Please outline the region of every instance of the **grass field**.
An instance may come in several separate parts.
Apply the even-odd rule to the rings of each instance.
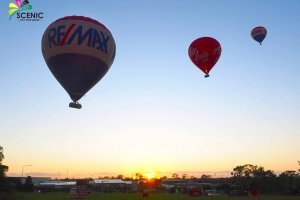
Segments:
[[[148,197],[143,197],[139,194],[134,194],[114,193],[94,193],[84,199],[89,200],[193,200],[197,199],[210,200],[231,200],[231,199],[235,200],[244,199],[272,200],[300,200],[300,196],[293,196],[295,197],[287,196],[271,196],[249,197],[231,197],[227,196],[205,197],[192,197],[186,194],[152,194]],[[67,193],[15,193],[15,200],[72,200],[77,198]]]

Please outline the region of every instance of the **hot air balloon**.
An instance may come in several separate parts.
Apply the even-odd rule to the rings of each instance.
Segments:
[[[114,39],[110,31],[102,24],[97,21],[87,17],[79,16],[68,16],[59,19],[50,24],[44,33],[42,39],[42,51],[45,61],[53,75],[67,92],[73,101],[69,105],[69,107],[80,109],[82,106],[77,101],[91,89],[96,84],[100,81],[110,68],[114,60],[116,51],[116,47]]]
[[[209,73],[210,71],[214,66],[217,62],[221,54],[221,46],[219,42],[215,39],[210,37],[204,37],[196,39],[192,42],[188,50],[188,53],[191,60],[195,65],[205,73],[205,78],[209,77]]]
[[[265,27],[259,26],[257,28],[256,26],[253,30],[252,28],[251,34],[252,38],[259,43],[261,44],[259,45],[262,45],[262,41],[264,40],[267,34],[267,31]]]

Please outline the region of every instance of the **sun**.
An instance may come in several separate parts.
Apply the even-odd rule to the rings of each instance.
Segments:
[[[159,174],[158,174],[154,172],[146,172],[145,174],[144,172],[144,176],[147,180],[151,181],[149,180],[159,179],[160,178]]]
[[[145,175],[148,180],[150,180],[154,178],[154,173],[146,173]]]

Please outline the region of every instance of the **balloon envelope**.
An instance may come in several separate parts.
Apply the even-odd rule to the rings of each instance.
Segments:
[[[112,64],[115,56],[116,47],[115,42],[111,33],[104,25],[93,19],[81,16],[69,16],[57,20],[49,25],[42,37],[42,50],[43,56],[50,70],[54,76],[62,86],[68,93],[73,101],[76,102],[85,94],[97,83],[98,83],[107,72]]]
[[[267,34],[267,31],[265,27],[259,26],[257,27],[256,27],[251,31],[251,35],[254,40],[261,44],[262,42],[265,38]]]
[[[196,39],[192,42],[189,48],[188,53],[191,60],[195,65],[205,73],[207,78],[210,71],[214,66],[217,62],[221,54],[221,46],[219,42],[215,39],[210,37],[204,37]]]

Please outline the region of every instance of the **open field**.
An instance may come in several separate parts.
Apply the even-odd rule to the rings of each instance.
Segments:
[[[143,197],[139,194],[134,193],[130,194],[120,193],[94,193],[84,199],[89,200],[146,200],[144,199],[153,200],[181,200],[198,199],[221,200],[229,200],[248,199],[271,200],[300,200],[300,196],[293,196],[295,197],[287,196],[261,196],[256,198],[252,197],[231,197],[227,196],[205,197],[192,197],[186,194],[150,194],[150,196],[146,198]],[[67,193],[18,193],[14,195],[16,200],[69,200],[76,199],[75,197]]]

